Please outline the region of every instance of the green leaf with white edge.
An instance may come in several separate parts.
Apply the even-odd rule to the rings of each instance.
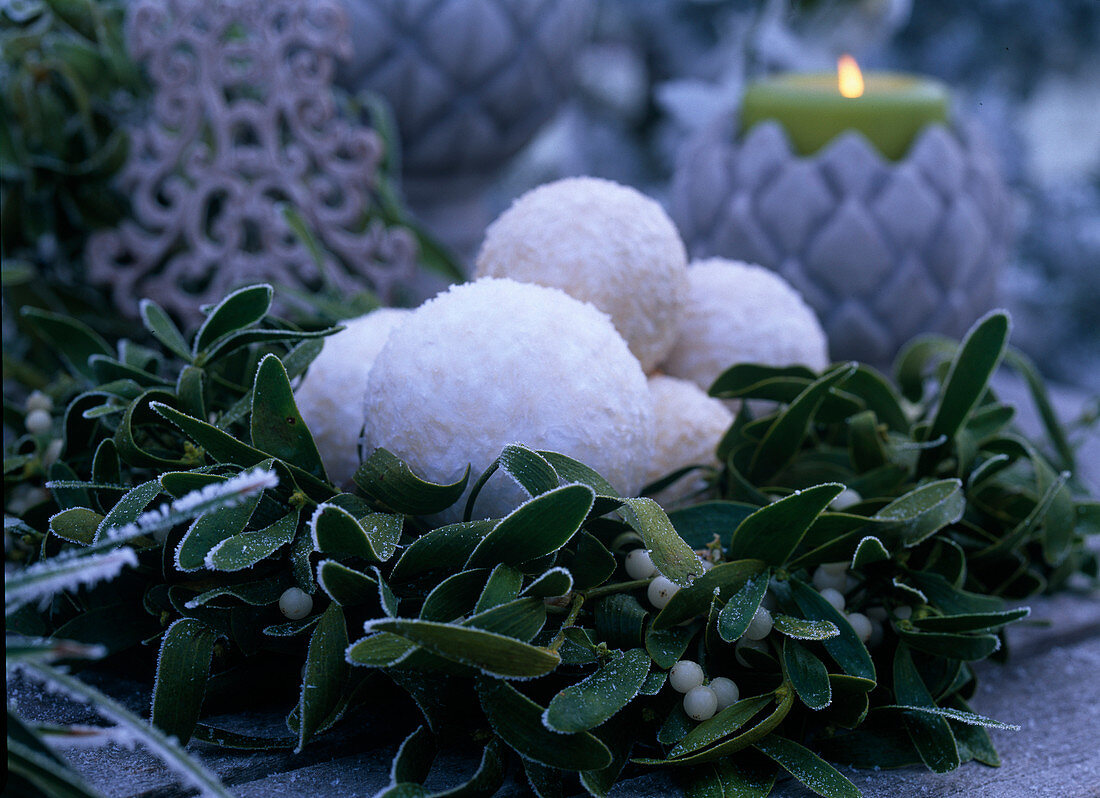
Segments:
[[[371,513],[358,519],[350,512],[342,507],[327,502],[318,505],[309,523],[314,550],[323,554],[345,555],[361,557],[372,563],[384,563],[395,553],[403,525],[402,516],[385,513]]]
[[[593,515],[602,515],[617,508],[621,503],[621,496],[604,477],[588,466],[572,458],[557,452],[538,450],[538,454],[544,458],[555,470],[563,482],[584,484],[592,488],[596,495],[596,499],[593,510]]]
[[[792,638],[786,638],[783,643],[782,654],[784,672],[803,703],[812,710],[820,710],[830,705],[832,698],[831,686],[828,673],[824,663],[806,648]]]
[[[401,744],[392,762],[390,776],[391,786],[402,784],[419,784],[427,779],[437,752],[435,741],[428,727],[422,725],[407,736]]]
[[[562,733],[570,733],[590,730],[604,723],[630,703],[637,695],[649,671],[650,659],[644,649],[633,649],[627,652],[613,651],[601,664],[597,671],[579,682],[560,691],[552,698],[542,719],[547,728]]]
[[[541,598],[547,598],[567,595],[573,588],[573,581],[572,576],[566,568],[560,567],[553,567],[537,577],[526,587],[521,591],[520,595]]]
[[[668,517],[656,502],[647,498],[623,499],[618,512],[622,517],[642,538],[654,564],[660,573],[682,588],[691,584],[693,579],[703,573],[702,562],[691,547],[679,536]]]
[[[738,732],[772,702],[773,698],[771,694],[744,698],[697,725],[668,752],[671,759],[690,755],[703,750],[718,742],[726,740]]]
[[[756,743],[754,747],[777,763],[813,792],[826,798],[860,798],[861,794],[857,787],[841,773],[810,750],[790,740],[773,734]]]
[[[916,545],[945,527],[960,520],[966,508],[966,498],[959,479],[946,479],[925,484],[894,500],[872,516],[876,536],[886,543],[908,547]]]
[[[695,549],[703,548],[712,542],[716,532],[736,529],[742,521],[758,509],[757,505],[739,502],[725,501],[709,501],[673,510],[668,513],[669,519],[678,533],[689,546]]]
[[[142,299],[139,303],[139,312],[145,328],[164,346],[187,363],[191,361],[191,353],[184,337],[170,317],[159,305],[149,299]]]
[[[380,448],[372,452],[356,471],[353,480],[366,495],[396,512],[412,515],[428,515],[440,512],[454,504],[465,490],[469,477],[469,467],[458,481],[448,484],[439,484],[428,481],[414,474],[407,464],[385,449]]]
[[[659,668],[669,669],[682,658],[695,634],[695,629],[689,626],[675,626],[669,629],[661,630],[656,630],[651,626],[645,631],[645,645],[647,652]]]
[[[752,455],[748,475],[755,484],[760,484],[776,474],[792,460],[801,447],[815,413],[834,386],[839,386],[857,370],[857,363],[839,365],[823,375],[811,384],[777,417]]]
[[[243,532],[260,500],[263,492],[255,492],[237,505],[208,512],[202,515],[192,523],[177,546],[174,555],[175,564],[181,571],[194,572],[206,567],[206,559],[211,550],[219,543]]]
[[[252,326],[262,320],[270,308],[274,292],[270,285],[260,284],[239,289],[229,294],[211,310],[196,334],[191,352],[193,357],[197,357],[221,338],[235,332]]]
[[[120,499],[101,521],[95,533],[94,539],[97,544],[106,541],[110,530],[126,526],[134,522],[148,507],[161,492],[161,484],[155,480],[150,480],[131,489]]]
[[[527,780],[527,784],[534,798],[567,798],[564,785],[567,773],[560,769],[546,766],[533,760],[521,758],[523,770]]]
[[[203,592],[186,602],[185,608],[192,609],[207,605],[217,599],[228,597],[251,606],[264,606],[273,604],[277,602],[287,587],[288,581],[282,574],[266,579],[233,585],[222,585]]]
[[[871,566],[891,560],[891,555],[879,538],[869,535],[860,540],[852,559],[851,566],[852,570],[863,570]]]
[[[875,667],[868,651],[843,614],[837,610],[812,587],[792,578],[790,582],[792,596],[805,618],[811,620],[831,622],[839,630],[839,635],[823,641],[824,647],[845,672],[851,675],[871,680],[876,680]]]
[[[552,731],[542,723],[543,708],[508,684],[498,680],[480,679],[477,685],[477,693],[483,710],[496,734],[525,759],[532,760],[546,766],[575,771],[599,770],[612,764],[612,756],[607,746],[591,733],[583,732],[564,734]]]
[[[661,726],[657,733],[657,741],[665,746],[674,745],[685,737],[696,726],[696,722],[687,716],[683,709],[682,700],[674,703],[672,709]],[[654,760],[654,763],[662,763],[664,760]]]
[[[642,685],[639,689],[639,695],[653,696],[657,695],[667,682],[668,675],[666,671],[660,670],[654,670],[649,673],[644,680]]]
[[[51,312],[37,308],[26,306],[21,309],[20,314],[51,346],[61,357],[72,372],[87,379],[93,383],[97,382],[89,360],[94,355],[102,355],[111,357],[115,354],[111,347],[101,336],[86,325],[71,316]]]
[[[537,677],[553,671],[561,661],[556,652],[501,635],[459,625],[410,619],[385,618],[368,621],[364,627],[366,631],[381,631],[396,634],[425,649],[446,659],[480,669],[484,673],[506,679],[521,679]]]
[[[899,711],[903,713],[913,713],[937,716],[960,722],[969,725],[1006,730],[1019,731],[1021,726],[1013,724],[1009,724],[979,715],[975,713],[957,709],[933,706],[886,705],[876,708],[876,711]]]
[[[556,561],[569,570],[573,578],[575,590],[585,591],[603,584],[613,575],[618,565],[617,558],[594,536],[583,529],[573,538],[569,547],[559,551]]]
[[[160,402],[151,402],[150,407],[205,450],[206,454],[219,463],[230,463],[245,467],[251,467],[270,459],[269,455],[240,441],[224,431],[204,421],[191,417]],[[330,485],[291,463],[283,463],[305,492],[313,499],[323,502],[334,494]]]
[[[1000,648],[1000,641],[997,636],[990,634],[972,634],[968,635],[930,632],[919,632],[901,628],[897,628],[898,636],[912,648],[938,657],[968,661],[977,661],[985,658]]]
[[[721,373],[709,387],[708,394],[713,397],[722,398],[735,398],[750,392],[752,388],[760,383],[778,378],[793,378],[809,382],[817,378],[815,372],[807,367],[799,365],[781,367],[749,363],[734,365]]]
[[[299,720],[296,753],[300,752],[308,740],[322,727],[339,703],[347,672],[345,652],[348,648],[348,636],[343,612],[339,605],[333,603],[326,608],[311,636],[302,679],[302,685],[298,707]]]
[[[482,611],[462,621],[460,625],[482,630],[528,643],[542,630],[547,618],[546,607],[541,599],[528,597],[519,599]]]
[[[346,651],[346,660],[351,664],[369,667],[388,668],[399,664],[419,648],[416,644],[398,635],[386,632],[382,632],[368,635],[348,647]]]
[[[923,762],[934,772],[941,773],[957,769],[961,761],[953,733],[946,719],[933,714],[906,713],[903,721],[911,739]],[[935,702],[914,665],[908,647],[902,642],[896,650],[893,671],[895,696],[899,704],[914,707],[936,707]]]
[[[799,640],[809,640],[818,641],[831,639],[839,636],[840,632],[835,624],[827,620],[809,620],[775,612],[773,616],[773,628],[787,637]]]
[[[525,489],[530,496],[538,496],[559,486],[559,476],[551,464],[538,453],[518,444],[510,444],[504,448],[498,459],[499,466],[514,480]]]
[[[585,485],[573,484],[560,487],[528,500],[503,519],[479,542],[467,561],[465,568],[480,567],[501,563],[516,565],[556,551],[572,538],[586,518],[595,498],[593,490]]]
[[[998,630],[1004,626],[1027,617],[1031,613],[1028,606],[1002,612],[961,614],[955,615],[930,615],[920,618],[914,618],[909,622],[919,631],[956,633],[989,630]]]
[[[74,507],[55,514],[49,518],[48,524],[51,532],[64,540],[82,545],[90,545],[94,542],[97,531],[104,517],[90,509],[83,507]]]
[[[953,439],[977,405],[984,393],[991,377],[998,367],[1005,352],[1010,328],[1010,321],[1004,312],[994,311],[979,319],[966,335],[951,365],[942,389],[936,413],[924,436],[924,441],[932,441],[944,435],[948,440]],[[941,454],[934,448],[921,451],[918,467],[922,472],[927,471]]]
[[[480,613],[511,601],[518,597],[523,581],[523,574],[508,565],[500,564],[491,571],[483,589],[474,608],[474,613]]]
[[[593,615],[596,638],[611,648],[633,648],[642,644],[646,633],[646,624],[649,614],[633,595],[618,593],[603,598],[596,603],[593,610]]]
[[[998,597],[970,592],[954,587],[940,574],[917,571],[907,571],[906,575],[926,597],[929,602],[938,608],[946,615],[978,614],[1004,611],[1005,605],[1004,601]]]
[[[873,411],[879,420],[898,433],[907,434],[910,424],[896,391],[887,379],[876,370],[866,365],[860,365],[855,372],[848,377],[844,384],[844,391],[861,399],[869,410]]]
[[[732,595],[719,612],[717,629],[721,639],[727,642],[733,642],[740,638],[748,628],[767,591],[771,575],[770,570],[766,570],[752,576]]]
[[[355,606],[375,601],[378,596],[378,585],[373,578],[355,569],[334,560],[323,560],[318,564],[317,571],[318,586],[339,606]]]
[[[288,545],[292,542],[299,523],[300,509],[295,509],[265,528],[232,536],[215,545],[206,555],[204,562],[206,568],[226,572],[234,572],[246,569],[271,556],[282,547]]]
[[[403,551],[391,573],[391,579],[396,582],[404,581],[431,571],[453,569],[457,562],[465,562],[480,542],[500,521],[494,520],[482,520],[441,526],[421,536]]]
[[[695,617],[708,611],[715,594],[722,600],[728,600],[751,579],[765,571],[767,565],[759,560],[738,560],[719,564],[697,578],[687,587],[682,588],[673,594],[666,606],[658,613],[652,625],[655,630],[669,629],[681,622]]]
[[[162,639],[152,699],[151,720],[154,725],[183,744],[189,740],[198,721],[209,674],[214,644],[219,634],[201,621],[190,618],[183,618],[174,622],[166,631]]]
[[[252,445],[258,449],[303,469],[319,479],[326,480],[325,470],[313,437],[297,407],[288,375],[279,358],[273,354],[268,354],[260,361],[253,384],[250,423]]]
[[[484,587],[488,574],[488,569],[473,569],[452,574],[433,588],[426,598],[421,608],[420,620],[448,622],[454,620],[471,612]]]
[[[744,520],[735,530],[729,548],[729,556],[734,560],[752,558],[765,561],[769,565],[780,566],[785,564],[795,550],[814,521],[844,489],[844,485],[837,483],[827,483],[794,493],[758,510]]]

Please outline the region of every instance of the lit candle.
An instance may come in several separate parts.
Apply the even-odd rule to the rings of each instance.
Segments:
[[[928,124],[946,123],[948,116],[948,90],[942,83],[925,77],[892,73],[869,73],[864,80],[853,58],[843,55],[838,64],[838,73],[786,74],[753,84],[746,90],[741,109],[740,128],[743,133],[758,123],[767,120],[776,120],[783,126],[796,152],[802,155],[811,155],[845,130],[856,130],[865,135],[887,158],[895,160],[904,156],[918,133]]]

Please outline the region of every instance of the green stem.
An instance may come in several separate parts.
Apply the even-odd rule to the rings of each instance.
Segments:
[[[579,615],[582,606],[585,600],[584,594],[578,592],[574,594],[573,601],[569,613],[562,622],[559,632],[548,648],[555,652],[559,649],[565,638],[565,632],[572,627]]]
[[[641,588],[647,587],[653,578],[646,578],[597,587],[589,590],[584,593],[585,598],[589,600],[617,593],[626,592]]]

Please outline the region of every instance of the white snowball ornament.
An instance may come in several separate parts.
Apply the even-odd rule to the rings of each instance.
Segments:
[[[477,276],[505,277],[558,288],[607,312],[646,372],[650,372],[674,345],[679,317],[686,297],[686,250],[671,219],[657,202],[629,187],[603,179],[580,177],[561,180],[535,188],[522,196],[488,227],[477,261]]]
[[[453,482],[471,464],[471,484],[510,443],[567,454],[596,470],[624,495],[632,495],[642,486],[653,443],[651,403],[643,371],[606,314],[553,288],[500,279],[485,279],[453,287],[419,307],[392,333],[371,369],[365,403],[364,450],[384,447],[409,464],[415,473],[434,482]],[[500,517],[512,511],[527,495],[500,471],[485,484],[474,507],[476,517]],[[464,496],[440,520],[458,520],[465,502]]]
[[[655,435],[654,454],[649,466],[646,481],[651,482],[689,465],[718,465],[715,448],[732,423],[733,415],[722,401],[709,396],[695,384],[689,381],[663,375],[649,377],[648,383],[653,404]],[[653,496],[662,505],[669,505],[701,488],[704,483],[698,475],[689,474]]]
[[[343,322],[344,330],[325,339],[322,351],[312,363],[295,391],[295,401],[302,416],[313,436],[329,478],[337,485],[347,485],[359,464],[358,445],[362,427],[362,405],[369,373],[375,358],[395,326],[408,317],[411,311],[383,308],[358,318]]]
[[[797,292],[777,274],[763,267],[719,258],[693,262],[688,271],[689,292],[687,303],[681,315],[677,342],[661,367],[668,374],[695,382],[702,390],[707,390],[717,377],[730,366],[742,363],[754,363],[775,366],[804,365],[818,372],[829,364],[826,337],[814,313]]]

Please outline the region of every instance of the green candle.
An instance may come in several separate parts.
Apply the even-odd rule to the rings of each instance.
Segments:
[[[865,135],[885,157],[895,160],[903,157],[922,128],[929,124],[946,122],[948,118],[948,90],[942,83],[928,78],[897,73],[869,73],[863,81],[862,93],[858,96],[845,96],[841,91],[837,73],[815,73],[811,74],[786,74],[753,84],[746,90],[741,108],[740,129],[742,134],[758,123],[767,120],[776,120],[784,127],[796,152],[804,156],[813,154],[842,132],[855,129]],[[857,90],[844,85],[845,94],[854,94]]]

